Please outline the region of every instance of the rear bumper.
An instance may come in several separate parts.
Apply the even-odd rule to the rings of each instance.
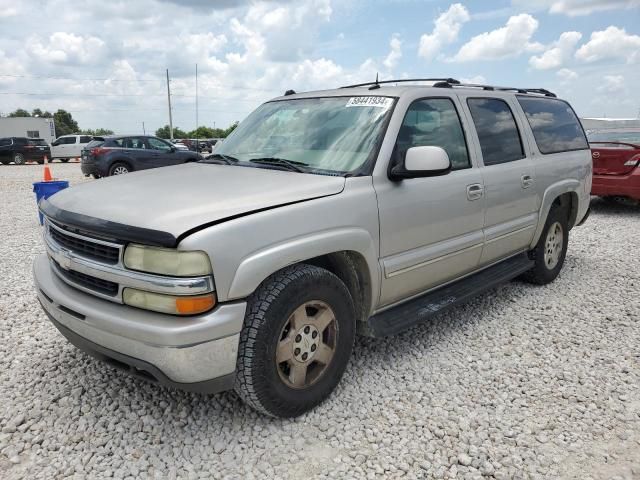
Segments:
[[[96,164],[94,163],[85,163],[83,160],[81,164],[81,169],[82,173],[86,176],[92,175],[96,175],[99,176],[100,174],[99,170]]]
[[[633,199],[640,200],[640,168],[635,168],[630,174],[622,176],[606,175],[593,175],[591,194],[599,196],[621,196],[628,197]]]
[[[221,305],[207,314],[191,317],[178,317],[150,312],[102,300],[72,288],[59,279],[52,269],[46,255],[39,255],[34,262],[34,278],[40,303],[51,321],[70,342],[88,353],[112,365],[125,369],[141,378],[185,390],[213,393],[232,388],[235,371],[240,330],[242,326],[247,303],[240,302]]]

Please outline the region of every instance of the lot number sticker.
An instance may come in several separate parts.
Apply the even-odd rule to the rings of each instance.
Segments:
[[[368,107],[389,108],[393,101],[391,98],[376,96],[361,96],[359,97],[352,97],[347,101],[346,107]]]

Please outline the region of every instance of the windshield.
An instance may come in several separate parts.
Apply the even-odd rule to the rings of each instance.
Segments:
[[[588,135],[589,142],[593,143],[602,142],[623,142],[635,144],[640,144],[640,130],[636,131],[628,130],[630,131],[603,131],[589,132]]]
[[[365,97],[331,97],[307,99],[296,99],[270,102],[262,105],[240,124],[230,136],[215,149],[215,154],[232,158],[240,163],[253,161],[263,167],[279,168],[284,163],[295,164],[302,171],[312,173],[344,174],[355,171],[361,167],[375,154],[383,133],[383,128],[394,104],[394,99],[386,97],[369,96]]]

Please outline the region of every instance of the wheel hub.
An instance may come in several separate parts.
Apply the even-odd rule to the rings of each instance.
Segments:
[[[318,329],[312,325],[305,325],[296,332],[292,346],[294,359],[299,362],[310,362],[313,358],[320,342],[320,339]]]
[[[559,261],[563,248],[564,237],[562,227],[559,222],[555,222],[549,229],[546,237],[545,246],[544,259],[546,267],[550,270],[555,268]]]

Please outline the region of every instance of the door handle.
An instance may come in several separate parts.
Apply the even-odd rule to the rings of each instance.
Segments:
[[[484,188],[483,185],[479,184],[472,184],[467,186],[467,196],[468,200],[473,201],[478,199],[482,197],[484,192]]]
[[[525,189],[530,187],[533,183],[534,182],[532,177],[530,175],[526,175],[526,174],[521,177],[521,181],[522,187],[523,188]]]

